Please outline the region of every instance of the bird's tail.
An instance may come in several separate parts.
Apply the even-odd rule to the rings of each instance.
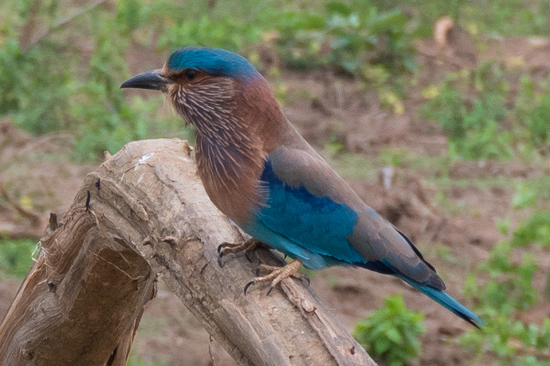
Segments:
[[[428,286],[416,284],[411,281],[405,281],[429,297],[461,318],[468,322],[474,326],[479,329],[481,327],[478,325],[485,325],[487,324],[476,315],[444,291],[438,290]]]

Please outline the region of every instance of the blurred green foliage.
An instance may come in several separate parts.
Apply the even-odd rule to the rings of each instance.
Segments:
[[[492,314],[504,315],[513,313],[516,310],[524,310],[536,304],[538,299],[538,294],[533,287],[532,283],[534,274],[538,268],[532,254],[528,253],[524,253],[520,261],[512,259],[511,246],[510,242],[501,242],[492,249],[488,261],[480,264],[479,270],[488,274],[491,280],[482,285],[477,285],[474,275],[470,274],[466,286],[466,294],[471,297],[479,300],[482,308],[486,309]]]
[[[527,321],[521,315],[529,312],[550,297],[550,273],[548,273],[544,298],[534,285],[535,276],[540,270],[532,250],[534,245],[550,248],[550,211],[546,208],[550,193],[549,179],[543,178],[518,184],[512,202],[514,208],[518,210],[530,209],[532,213],[517,226],[510,236],[510,240],[501,242],[490,250],[489,259],[478,266],[478,272],[468,274],[464,294],[476,302],[476,310],[488,324],[483,333],[475,331],[469,332],[460,337],[461,344],[480,359],[488,353],[495,356],[501,365],[550,365],[547,352],[550,341],[550,317],[546,316],[539,324]],[[501,219],[500,226],[503,233],[508,235],[509,223]]]
[[[491,320],[484,333],[478,332],[468,332],[461,337],[460,342],[465,349],[469,350],[472,354],[480,356],[485,352],[489,352],[499,360],[501,365],[534,366],[549,366],[550,362],[546,353],[548,345],[550,341],[550,318],[545,318],[541,325],[531,324],[527,324],[506,315],[501,315]]]
[[[550,248],[550,210],[537,210],[529,218],[521,223],[514,233],[512,243],[516,246],[526,246],[532,243],[538,243],[549,248]]]
[[[76,157],[82,160],[92,159],[105,150],[116,152],[127,141],[169,134],[176,123],[160,113],[160,96],[148,103],[138,98],[128,101],[119,89],[120,83],[128,76],[127,53],[135,45],[154,46],[167,53],[180,46],[194,44],[217,47],[248,53],[252,61],[259,59],[253,48],[262,43],[266,34],[275,34],[273,46],[288,66],[306,64],[310,67],[334,67],[360,77],[368,63],[383,65],[390,72],[415,69],[410,37],[405,28],[409,20],[398,10],[380,12],[373,6],[362,7],[358,14],[351,5],[343,2],[327,2],[304,11],[291,2],[282,4],[272,1],[257,1],[266,11],[253,12],[242,1],[232,7],[228,17],[227,4],[187,1],[183,4],[170,1],[124,0],[114,1],[115,7],[105,5],[99,0],[79,8],[74,1],[54,0],[5,0],[0,33],[0,115],[10,115],[15,124],[35,134],[41,134],[65,129],[75,136]]]
[[[67,130],[75,136],[75,157],[81,160],[95,159],[105,150],[115,152],[129,141],[154,136],[158,126],[153,127],[152,120],[162,125],[176,125],[167,118],[157,118],[160,96],[152,103],[143,108],[145,103],[138,98],[128,102],[119,88],[121,81],[129,75],[125,55],[132,42],[131,30],[137,25],[132,22],[137,8],[124,1],[119,3],[115,12],[96,1],[79,9],[73,2],[57,0],[41,1],[25,1],[5,0],[4,24],[0,29],[0,115],[9,115],[16,125],[35,134],[42,134],[59,130]]]
[[[421,354],[421,348],[420,335],[426,331],[423,321],[423,314],[421,313],[408,310],[405,305],[401,294],[385,297],[384,306],[376,310],[364,320],[357,322],[354,332],[354,336],[361,345],[366,348],[370,355],[387,363],[392,366],[401,366],[408,365],[410,362]]]
[[[0,110],[2,114],[12,114],[17,125],[39,134],[54,130],[63,129],[67,127],[64,115],[67,108],[70,91],[68,87],[70,77],[58,61],[59,49],[58,45],[50,43],[38,45],[29,51],[22,51],[17,40],[9,37],[0,47]],[[37,68],[43,70],[42,72],[37,72]]]
[[[387,10],[399,6],[407,9],[415,14],[415,20],[419,25],[417,31],[418,36],[427,37],[431,35],[433,21],[444,14],[459,20],[461,25],[475,34],[485,34],[505,36],[525,36],[538,35],[547,36],[550,32],[550,24],[547,20],[550,16],[550,3],[546,1],[500,0],[452,0],[448,1],[430,0],[370,0],[369,2],[376,5],[382,10]]]
[[[271,15],[271,22],[278,33],[277,50],[290,67],[306,68],[324,66],[333,66],[354,76],[367,76],[368,68],[380,64],[393,72],[416,71],[410,32],[405,29],[410,20],[398,9],[380,13],[373,5],[363,12],[357,12],[353,7],[341,2],[334,1],[327,3],[325,9],[306,11],[291,11]]]
[[[166,55],[181,45],[194,44],[226,48],[246,54],[256,64],[260,63],[259,46],[269,46],[275,51],[287,67],[310,68],[330,68],[364,80],[379,92],[381,104],[391,108],[398,114],[404,113],[401,99],[407,97],[403,82],[389,77],[416,72],[413,38],[427,35],[420,30],[443,14],[451,14],[465,22],[482,23],[496,33],[512,22],[530,20],[531,32],[544,31],[547,26],[538,20],[550,11],[543,1],[525,9],[518,0],[501,4],[500,0],[489,2],[495,13],[471,11],[482,6],[472,1],[456,0],[450,3],[382,0],[363,1],[355,0],[304,2],[257,0],[250,4],[243,2],[208,2],[193,0],[183,2],[138,0],[116,0],[112,6],[97,0],[81,7],[71,0],[5,0],[0,21],[0,115],[10,115],[17,125],[38,135],[63,129],[74,133],[77,157],[82,160],[97,157],[104,149],[114,152],[130,140],[167,135],[176,128],[185,138],[177,119],[163,114],[159,95],[150,104],[140,99],[127,100],[118,87],[129,74],[127,63],[129,50],[138,46],[155,47]],[[550,134],[545,118],[550,111],[550,96],[538,91],[536,83],[526,77],[518,94],[516,108],[507,107],[509,92],[506,71],[494,63],[488,63],[461,79],[451,76],[443,85],[439,94],[423,108],[427,117],[439,120],[449,137],[451,154],[471,159],[493,158],[506,159],[514,156],[518,136],[526,135],[530,146],[546,151]],[[515,115],[520,134],[502,126],[511,113]],[[473,96],[458,90],[457,83],[469,83],[475,91]]]
[[[430,99],[422,108],[425,117],[439,122],[449,139],[449,152],[451,156],[468,159],[495,159],[504,160],[516,157],[528,156],[535,152],[546,156],[550,145],[550,124],[546,123],[550,110],[550,78],[541,82],[536,82],[527,75],[521,75],[519,79],[520,91],[513,91],[508,80],[518,76],[514,72],[495,62],[487,62],[470,72],[466,70],[458,73],[449,73],[442,85],[429,88]]]
[[[37,242],[30,240],[12,240],[5,238],[0,238],[0,274],[20,277],[24,277],[28,272],[33,262],[32,255],[37,247]]]
[[[477,311],[488,324],[483,333],[475,331],[471,331],[461,336],[460,341],[462,345],[480,358],[489,351],[504,365],[550,365],[547,352],[550,341],[550,317],[545,317],[539,325],[520,320],[520,314],[527,312],[539,303],[541,296],[533,285],[534,277],[538,269],[534,255],[525,250],[521,255],[513,249],[518,246],[524,248],[535,242],[548,246],[547,234],[549,210],[537,211],[515,230],[510,241],[501,242],[492,249],[488,260],[478,266],[479,274],[468,274],[465,289],[465,295],[476,301]],[[550,297],[550,273],[547,280],[546,297]],[[476,277],[489,278],[480,281]]]
[[[530,143],[530,145],[537,149],[544,154],[550,153],[550,126],[548,123],[548,118],[550,111],[550,75],[542,82],[537,83],[530,75],[522,75],[520,79],[520,87],[516,101],[514,115],[517,125],[524,128],[521,137]]]
[[[455,154],[468,159],[498,158],[505,159],[510,157],[510,136],[499,124],[505,116],[504,95],[509,88],[506,82],[502,77],[502,71],[496,63],[485,63],[472,73],[462,72],[461,74],[448,76],[442,87],[440,92],[423,107],[424,115],[430,119],[438,120],[449,138],[449,148],[451,155]],[[475,90],[475,97],[468,97],[459,89]]]
[[[514,207],[518,209],[531,209],[531,215],[520,222],[512,236],[511,243],[514,247],[528,248],[533,245],[539,245],[545,248],[550,248],[550,211],[547,204],[550,200],[550,181],[545,177],[536,181],[532,181],[528,183],[519,184],[513,199]],[[546,284],[544,292],[546,299],[550,299],[550,269],[547,274]]]

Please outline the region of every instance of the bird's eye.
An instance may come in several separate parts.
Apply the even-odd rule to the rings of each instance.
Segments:
[[[186,73],[184,74],[187,80],[191,81],[197,78],[198,76],[198,71],[193,69],[190,69],[184,72]]]

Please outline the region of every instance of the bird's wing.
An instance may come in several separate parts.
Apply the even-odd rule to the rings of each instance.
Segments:
[[[313,253],[387,274],[393,274],[422,285],[426,285],[439,289],[444,289],[443,282],[410,241],[391,224],[366,205],[337,173],[317,154],[309,150],[282,147],[269,155],[261,179],[268,194],[268,199],[257,215],[257,219],[267,228]]]

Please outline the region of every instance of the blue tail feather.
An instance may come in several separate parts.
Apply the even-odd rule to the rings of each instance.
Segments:
[[[415,282],[404,280],[408,283],[429,297],[461,318],[468,322],[474,326],[479,329],[479,324],[486,326],[487,324],[476,315],[444,291],[438,290],[428,286],[416,284]]]

